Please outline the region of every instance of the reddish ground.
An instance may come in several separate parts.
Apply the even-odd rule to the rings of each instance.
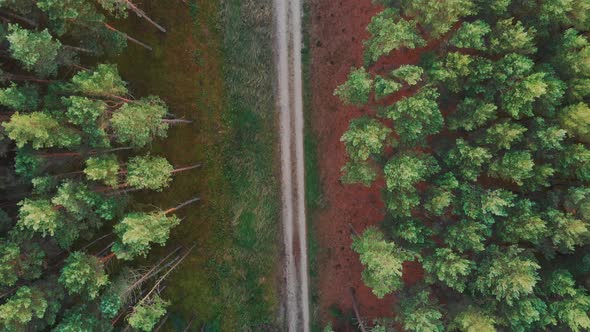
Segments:
[[[312,56],[311,81],[313,97],[312,116],[313,128],[318,139],[319,167],[325,206],[314,215],[314,228],[319,244],[319,314],[323,324],[332,319],[329,313],[329,307],[334,304],[346,312],[353,310],[349,287],[355,288],[360,311],[366,322],[378,317],[391,317],[395,296],[387,296],[379,301],[361,281],[362,266],[357,255],[351,249],[351,235],[349,223],[359,232],[371,225],[378,225],[384,217],[384,207],[381,197],[380,184],[369,188],[358,185],[342,185],[339,180],[341,167],[346,163],[345,149],[340,139],[350,120],[363,114],[364,110],[353,107],[345,107],[333,94],[334,89],[345,81],[351,66],[362,66],[362,41],[368,37],[366,27],[370,20],[380,9],[372,5],[370,0],[311,0],[311,46]],[[401,64],[416,63],[422,50],[411,52],[395,52],[373,67],[379,72]],[[421,278],[422,271],[418,265],[404,267],[404,278],[408,283]],[[335,331],[349,331],[352,327],[335,325]]]

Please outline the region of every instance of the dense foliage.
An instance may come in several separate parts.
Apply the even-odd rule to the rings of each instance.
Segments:
[[[473,0],[380,0],[375,2],[385,8],[372,19],[367,29],[371,37],[365,42],[365,65],[352,69],[348,80],[334,91],[344,103],[361,106],[370,110],[366,116],[353,120],[342,138],[350,161],[343,167],[342,182],[369,185],[383,178],[386,185],[383,196],[388,214],[381,230],[370,228],[354,239],[353,249],[358,252],[365,267],[362,278],[378,297],[397,291],[401,299],[395,318],[407,331],[521,331],[564,330],[581,331],[590,329],[590,296],[586,287],[590,270],[590,129],[590,38],[590,5],[584,0],[559,1]],[[395,56],[399,50],[413,50],[422,54],[420,62],[373,67],[381,57]],[[417,261],[424,269],[424,277],[415,286],[405,286],[402,280],[403,261]],[[393,323],[376,325],[376,330],[394,329]]]
[[[160,298],[161,282],[182,259],[178,248],[152,268],[132,269],[125,266],[125,262],[148,254],[154,244],[165,245],[172,228],[181,221],[171,213],[196,199],[167,210],[133,211],[127,204],[127,192],[146,189],[160,191],[170,185],[173,173],[190,168],[176,169],[165,159],[146,152],[153,140],[166,137],[171,124],[181,122],[171,118],[166,103],[156,96],[133,98],[114,64],[95,64],[98,56],[120,53],[131,37],[107,24],[99,5],[112,15],[124,16],[129,7],[154,24],[140,9],[125,0],[100,1],[80,0],[0,0],[0,39],[5,52],[1,66],[0,99],[0,153],[4,158],[1,165],[3,177],[0,187],[7,195],[0,211],[0,331],[109,331],[121,321],[138,330],[151,331],[165,314],[168,303]]]

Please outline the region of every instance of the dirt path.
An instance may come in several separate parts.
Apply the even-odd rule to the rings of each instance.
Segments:
[[[278,97],[281,160],[281,167],[282,217],[285,255],[285,305],[288,331],[309,331],[309,300],[306,232],[304,176],[303,119],[302,77],[301,68],[301,0],[274,0],[275,9]]]

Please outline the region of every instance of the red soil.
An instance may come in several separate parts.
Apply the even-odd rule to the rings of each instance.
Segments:
[[[381,198],[382,182],[369,188],[358,185],[342,185],[339,180],[341,167],[346,163],[345,149],[339,139],[348,126],[350,120],[358,117],[369,110],[343,106],[333,94],[334,89],[345,81],[351,67],[363,65],[362,41],[368,38],[366,27],[370,20],[380,9],[372,5],[370,0],[311,0],[311,84],[313,96],[312,119],[313,128],[318,139],[319,167],[325,206],[314,214],[314,228],[319,244],[319,314],[323,325],[333,318],[329,315],[329,307],[334,304],[346,312],[353,310],[349,287],[355,288],[360,312],[366,323],[375,318],[392,316],[395,298],[391,295],[380,300],[362,283],[361,274],[363,268],[356,253],[351,250],[351,233],[349,223],[359,232],[371,225],[377,225],[383,220],[385,208]],[[402,64],[415,64],[423,50],[397,51],[375,65],[371,71],[385,72]],[[411,263],[404,265],[404,280],[409,284],[422,278],[422,270],[418,264]],[[351,331],[351,326],[335,326],[336,331]]]

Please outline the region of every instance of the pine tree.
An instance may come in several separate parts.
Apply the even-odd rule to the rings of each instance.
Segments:
[[[92,299],[96,298],[100,289],[107,284],[108,278],[104,270],[104,266],[100,260],[94,256],[88,255],[81,252],[74,252],[67,257],[59,281],[67,290],[70,295],[77,294]]]
[[[404,252],[393,243],[385,240],[381,232],[374,228],[367,228],[360,237],[354,237],[352,247],[360,256],[361,263],[365,265],[365,269],[362,273],[363,280],[367,286],[371,288],[374,294],[379,298],[399,289],[402,285],[402,264],[404,260],[408,258],[408,254]]]
[[[134,328],[139,330],[148,332],[153,330],[154,327],[158,322],[166,313],[166,307],[169,306],[169,302],[163,300],[157,295],[148,301],[145,301],[134,307],[133,311],[128,318],[129,325]]]
[[[365,58],[366,62],[375,62],[382,56],[387,54],[396,49],[405,48],[413,49],[419,47],[425,46],[426,42],[418,30],[416,21],[403,19],[395,8],[388,8],[372,18],[370,23],[367,28],[371,36],[365,43]]]

